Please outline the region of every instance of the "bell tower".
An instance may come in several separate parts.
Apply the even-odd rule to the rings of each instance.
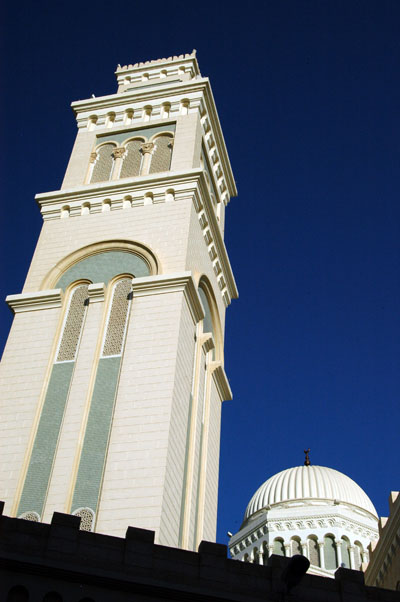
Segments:
[[[223,239],[226,206],[236,190],[209,80],[201,75],[194,53],[117,68],[118,91],[114,94],[72,103],[79,129],[61,189],[36,196],[43,218],[43,226],[22,293],[7,296],[7,302],[15,315],[2,363],[1,375],[3,435],[1,439],[0,498],[6,501],[6,514],[49,523],[54,510],[81,516],[81,528],[122,537],[129,525],[155,530],[157,543],[195,550],[202,539],[215,540],[221,403],[232,396],[224,368],[224,313],[237,291]]]

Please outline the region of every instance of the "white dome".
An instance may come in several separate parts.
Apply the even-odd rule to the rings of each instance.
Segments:
[[[362,488],[349,477],[331,468],[312,465],[304,465],[287,469],[273,476],[260,486],[251,499],[246,509],[244,520],[246,520],[255,513],[263,508],[288,501],[301,500],[335,500],[356,506],[365,510],[377,517],[376,511],[371,501]]]

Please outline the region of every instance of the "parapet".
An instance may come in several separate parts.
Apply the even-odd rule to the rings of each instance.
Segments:
[[[200,601],[219,600],[240,602],[277,600],[293,591],[298,602],[321,600],[357,602],[400,602],[400,593],[365,586],[362,572],[339,568],[334,580],[307,574],[292,588],[288,586],[292,559],[273,555],[269,559],[267,566],[241,562],[228,558],[226,545],[202,541],[198,553],[154,544],[154,532],[132,527],[128,527],[125,538],[121,538],[79,530],[79,517],[54,512],[51,524],[47,524],[0,516],[0,600],[6,600],[11,591],[24,592],[33,599],[42,600],[50,591],[59,595],[60,600],[80,600],[88,598],[96,602],[110,599],[110,591],[114,602],[149,598],[154,601],[167,599]]]

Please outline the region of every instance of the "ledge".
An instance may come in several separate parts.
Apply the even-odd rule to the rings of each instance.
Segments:
[[[167,275],[163,275],[135,278],[132,283],[133,297],[139,297],[151,295],[178,292],[184,292],[188,305],[195,323],[204,318],[204,311],[195,285],[190,271],[189,272],[175,273]]]
[[[215,361],[210,364],[212,371],[212,375],[222,402],[223,401],[229,401],[233,399],[232,391],[230,387],[229,382],[224,369],[220,361]]]
[[[60,289],[55,289],[42,291],[9,295],[6,298],[6,302],[13,311],[15,313],[19,313],[27,311],[31,311],[61,307],[63,295],[63,291]]]

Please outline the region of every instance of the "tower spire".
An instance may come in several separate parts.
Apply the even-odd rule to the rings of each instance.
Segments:
[[[305,455],[305,459],[304,464],[306,466],[310,466],[311,464],[309,457],[310,448],[304,450]]]

